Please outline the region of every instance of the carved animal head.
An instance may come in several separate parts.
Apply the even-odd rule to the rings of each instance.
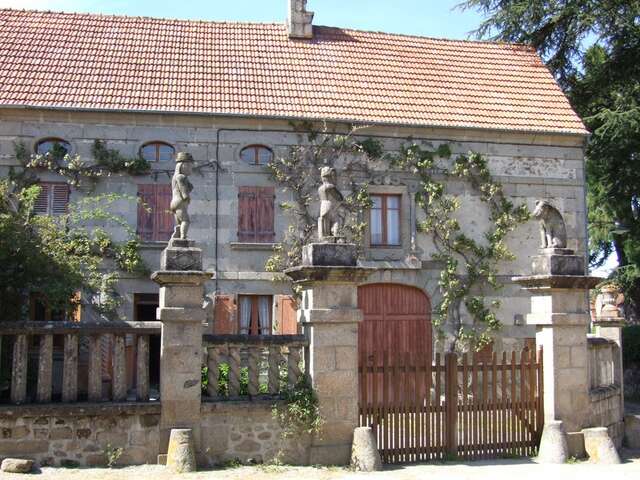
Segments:
[[[325,166],[321,168],[320,173],[322,179],[334,180],[337,176],[336,171],[333,167]]]
[[[551,203],[546,200],[537,200],[535,206],[533,214],[534,217],[540,219],[545,219],[549,217],[552,212],[557,210]]]

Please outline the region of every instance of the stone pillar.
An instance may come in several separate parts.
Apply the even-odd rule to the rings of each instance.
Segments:
[[[358,324],[362,319],[362,313],[357,307],[357,286],[365,280],[372,270],[356,267],[356,250],[353,244],[309,244],[304,247],[303,266],[290,269],[286,272],[302,289],[302,299],[298,314],[298,318],[310,340],[306,361],[312,384],[319,401],[320,412],[325,422],[321,434],[312,440],[309,460],[310,464],[335,465],[349,464],[354,430],[358,425]]]
[[[157,319],[162,322],[160,380],[161,417],[160,424],[160,453],[166,453],[171,429],[177,428],[193,430],[197,451],[199,451],[200,432],[201,380],[202,348],[202,326],[205,319],[205,312],[202,307],[204,294],[203,285],[211,276],[202,271],[202,251],[194,246],[194,241],[173,239],[161,255],[161,270],[153,273],[151,278],[160,285],[159,306],[157,313]]]
[[[587,336],[590,320],[588,293],[601,279],[584,275],[584,259],[568,249],[542,249],[540,255],[533,257],[533,275],[512,278],[531,293],[531,312],[527,317],[527,324],[536,325],[536,344],[543,347],[544,374],[543,378],[545,423],[556,420],[561,420],[568,435],[569,455],[582,451],[581,435],[572,435],[589,426],[590,411]]]

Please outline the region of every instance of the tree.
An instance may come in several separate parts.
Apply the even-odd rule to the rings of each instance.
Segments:
[[[637,178],[640,162],[640,0],[467,0],[458,6],[464,9],[476,8],[487,17],[475,32],[479,36],[499,40],[528,43],[537,49],[567,95],[572,105],[592,134],[586,150],[587,194],[590,258],[592,267],[602,265],[609,255],[616,253],[619,266],[614,276],[624,288],[631,303],[640,306],[640,225],[637,220],[640,207],[640,183]],[[625,225],[629,231],[623,235],[611,233],[616,222]]]
[[[112,314],[119,303],[110,293],[118,279],[118,270],[137,272],[144,270],[144,265],[138,251],[138,244],[135,232],[129,231],[128,239],[123,243],[115,243],[105,229],[94,225],[112,224],[127,229],[126,222],[110,211],[111,204],[122,197],[114,194],[88,194],[78,201],[69,205],[67,212],[56,216],[34,214],[34,206],[41,189],[34,173],[35,168],[26,165],[34,159],[21,157],[24,149],[18,143],[15,156],[26,166],[11,171],[7,178],[0,180],[0,280],[0,310],[6,320],[27,320],[30,300],[34,294],[45,301],[49,308],[67,314],[77,307],[79,300],[77,293],[81,291],[83,299],[101,314]],[[69,170],[72,159],[44,158],[53,168],[37,166],[58,171],[61,167]],[[52,156],[63,156],[64,152],[54,152]]]

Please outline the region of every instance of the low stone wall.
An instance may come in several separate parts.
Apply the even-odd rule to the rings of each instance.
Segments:
[[[41,466],[103,466],[107,464],[106,446],[123,449],[117,465],[157,464],[160,445],[159,431],[160,403],[119,403],[115,404],[51,405],[30,405],[0,407],[0,461],[8,456],[32,459]],[[273,400],[233,401],[203,403],[201,407],[201,450],[198,462],[204,466],[213,466],[229,461],[239,461],[243,463],[262,463],[276,459],[289,464],[308,464],[310,439],[304,438],[282,439],[282,429],[272,415]]]
[[[590,418],[592,425],[607,427],[610,435],[616,447],[621,448],[624,436],[624,427],[622,406],[621,391],[619,386],[611,386],[597,389],[591,390],[589,395],[591,402],[591,414]]]
[[[269,400],[248,401],[232,401],[203,403],[201,410],[201,446],[202,462],[211,466],[229,461],[238,460],[243,463],[264,463],[277,458],[284,463],[298,465],[308,465],[310,438],[298,436],[290,439],[282,439],[282,429],[272,414],[273,401]]]
[[[122,448],[123,452],[117,463],[121,465],[152,463],[156,463],[159,444],[159,434],[160,404],[119,403],[113,404],[54,405],[31,405],[0,408],[0,459],[7,457],[16,457],[32,459],[41,466],[101,466],[107,463],[106,451],[108,444],[115,448]]]

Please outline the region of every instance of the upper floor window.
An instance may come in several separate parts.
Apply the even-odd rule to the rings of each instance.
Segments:
[[[34,207],[34,213],[42,215],[61,215],[66,213],[69,201],[69,188],[68,184],[60,182],[42,182],[37,185],[40,187],[40,192],[36,200]]]
[[[138,186],[138,195],[139,199],[138,208],[137,232],[143,241],[168,241],[174,229],[174,220],[173,216],[169,210],[172,193],[170,184],[142,184]]]
[[[151,142],[142,146],[140,152],[143,159],[149,162],[164,162],[173,160],[175,153],[175,148],[167,143],[161,142]]]
[[[56,138],[47,138],[39,141],[36,145],[36,153],[43,155],[49,153],[62,157],[67,154],[71,152],[71,147],[70,143],[62,139]]]
[[[250,243],[269,243],[275,241],[274,217],[274,209],[275,191],[274,187],[239,187],[238,198],[238,241]]]
[[[400,246],[400,215],[401,195],[379,194],[377,195],[371,195],[372,206],[370,214],[370,220],[371,246]]]
[[[272,150],[267,147],[263,145],[251,145],[241,149],[240,156],[243,161],[249,164],[256,165],[266,165],[271,162],[273,158],[273,154]]]
[[[270,335],[272,327],[272,307],[273,297],[269,295],[238,295],[239,310],[238,314],[239,322],[239,330],[240,334],[257,335]]]

